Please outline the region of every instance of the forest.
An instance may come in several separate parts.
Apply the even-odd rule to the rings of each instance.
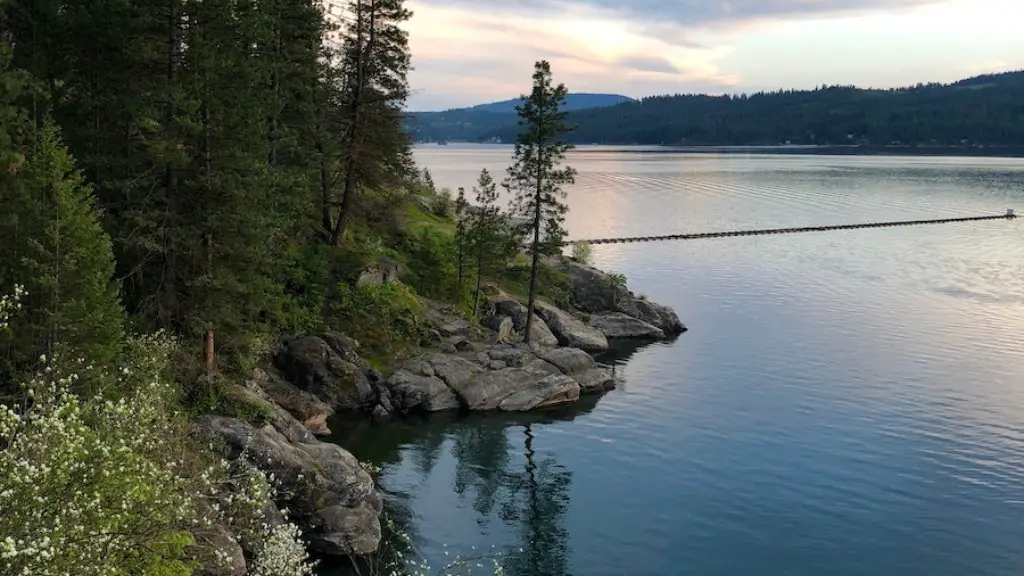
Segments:
[[[608,107],[572,111],[570,121],[578,128],[567,137],[575,144],[726,146],[820,145],[873,147],[886,146],[1020,146],[1024,141],[1024,71],[974,77],[949,84],[932,83],[887,90],[858,88],[851,86],[823,86],[813,90],[790,90],[719,96],[688,94],[653,96]],[[500,117],[473,109],[459,111],[419,115],[408,122],[424,140],[434,140],[440,135],[452,140],[510,142],[516,134],[515,116]]]

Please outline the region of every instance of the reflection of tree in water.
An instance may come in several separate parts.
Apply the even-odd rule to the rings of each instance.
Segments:
[[[526,424],[524,433],[525,463],[523,472],[510,475],[511,500],[503,506],[502,515],[505,520],[519,524],[522,552],[511,556],[505,566],[507,573],[525,576],[563,576],[568,574],[568,533],[564,525],[564,518],[569,504],[572,473],[556,463],[554,459],[549,457],[538,462],[533,445],[534,437],[531,424]]]
[[[454,487],[456,494],[463,495],[471,485],[476,495],[472,508],[480,515],[479,523],[485,523],[494,507],[509,461],[509,451],[510,447],[505,427],[481,422],[477,425],[461,426],[455,435],[452,452],[456,460]]]

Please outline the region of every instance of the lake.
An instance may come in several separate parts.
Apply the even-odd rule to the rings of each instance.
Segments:
[[[672,342],[616,350],[606,358],[626,380],[618,390],[576,406],[540,414],[432,418],[376,426],[335,424],[335,440],[381,468],[389,509],[433,566],[443,565],[445,544],[452,553],[495,548],[506,551],[506,573],[518,575],[966,575],[1020,575],[1024,569],[1024,232],[1020,220],[594,247],[595,266],[627,275],[631,289],[674,308],[691,330]],[[673,153],[655,149],[585,147],[571,153],[569,163],[580,172],[568,194],[570,238],[630,236],[996,214],[1024,206],[1024,162],[1014,159]],[[488,168],[500,182],[511,153],[509,146],[427,145],[416,148],[416,162],[430,169],[437,186],[471,188],[480,168]]]

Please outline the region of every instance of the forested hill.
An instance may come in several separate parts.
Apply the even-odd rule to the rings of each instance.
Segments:
[[[608,108],[572,112],[569,119],[579,127],[569,136],[573,143],[697,145],[776,145],[785,143],[807,145],[953,145],[1024,146],[1024,71],[974,77],[950,84],[929,84],[890,90],[862,89],[850,86],[833,86],[804,91],[793,90],[734,96],[682,95],[650,97]],[[468,139],[480,141],[497,138],[510,143],[517,133],[514,122],[485,130]]]
[[[515,106],[520,102],[519,98],[438,112],[418,112],[408,115],[405,124],[406,128],[415,141],[457,140],[470,141],[478,140],[481,134],[497,130],[509,125],[516,126],[517,121]],[[573,111],[606,107],[636,101],[626,96],[611,94],[573,93],[566,96],[565,109]]]

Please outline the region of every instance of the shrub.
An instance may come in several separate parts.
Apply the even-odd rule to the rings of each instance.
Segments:
[[[354,288],[343,282],[337,289],[337,296],[331,304],[329,312],[329,322],[345,327],[345,331],[363,343],[371,352],[388,353],[401,346],[418,341],[424,323],[425,312],[416,295],[409,287],[401,283],[391,283],[363,286]]]
[[[125,395],[116,401],[97,397],[84,401],[71,391],[89,371],[79,372],[52,360],[25,386],[32,405],[21,411],[0,405],[0,507],[0,572],[7,574],[71,574],[92,575],[150,573],[177,575],[191,574],[184,549],[194,542],[189,531],[196,519],[193,497],[198,487],[196,481],[180,473],[185,461],[173,412],[175,390],[160,374],[170,345],[167,339],[156,336],[135,341],[140,355],[129,356],[115,378]]]
[[[625,275],[620,273],[608,273],[608,281],[612,287],[620,289],[627,289],[627,279]]]
[[[261,513],[273,493],[272,479],[242,458],[231,465],[223,461],[207,466],[208,456],[190,449],[184,419],[178,410],[178,392],[166,375],[174,342],[160,334],[131,338],[112,375],[81,360],[65,364],[61,358],[42,358],[42,366],[25,387],[28,403],[20,408],[0,404],[0,551],[0,573],[45,576],[71,574],[93,576],[141,574],[165,576],[190,576],[197,561],[225,563],[228,558],[199,544],[204,534],[217,524],[229,528],[252,555],[252,575],[306,576],[313,572],[297,529],[289,523],[271,530]],[[84,400],[76,392],[80,380],[113,380],[118,400],[98,395]],[[12,296],[0,298],[0,329],[9,330],[10,314],[17,311],[24,290],[17,286]]]
[[[450,219],[453,215],[453,196],[451,190],[444,188],[438,192],[431,202],[431,212],[436,216]]]
[[[572,244],[571,258],[580,263],[588,265],[592,263],[593,249],[591,244],[581,241],[577,241]]]

